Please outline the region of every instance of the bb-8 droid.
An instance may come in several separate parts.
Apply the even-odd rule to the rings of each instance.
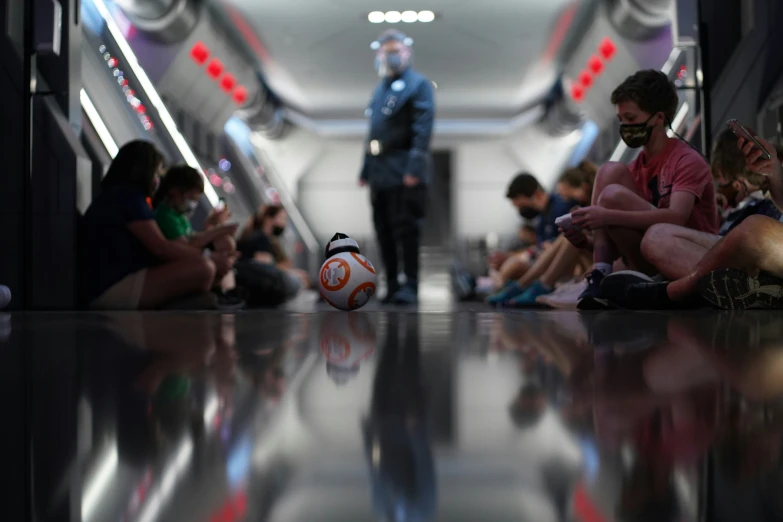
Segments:
[[[325,249],[325,255],[326,259],[319,272],[319,285],[320,293],[324,300],[334,308],[345,311],[357,310],[367,304],[376,292],[377,277],[376,270],[368,259],[360,254],[358,243],[344,234],[339,233],[334,236]]]

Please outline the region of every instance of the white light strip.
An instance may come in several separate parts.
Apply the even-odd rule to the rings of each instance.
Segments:
[[[171,136],[180,153],[188,165],[196,169],[205,180],[204,192],[211,205],[215,207],[220,199],[205,174],[195,155],[178,129],[175,122],[171,116],[146,73],[139,63],[129,44],[123,35],[103,0],[93,0],[95,6],[106,23],[109,31],[119,47],[125,59],[149,100],[156,109],[164,126]]]
[[[112,159],[117,155],[119,148],[104,123],[92,101],[85,90],[81,88],[80,95],[81,104],[92,125],[102,142],[106,150]]]
[[[688,114],[689,110],[689,105],[687,102],[683,102],[682,106],[677,113],[671,126],[671,129],[667,130],[667,135],[672,138],[675,134],[675,131],[680,128]]]
[[[92,519],[96,508],[104,495],[108,490],[118,465],[118,455],[116,441],[112,441],[110,445],[102,455],[98,461],[98,467],[89,479],[83,493],[81,505],[81,517],[83,521],[88,522]]]

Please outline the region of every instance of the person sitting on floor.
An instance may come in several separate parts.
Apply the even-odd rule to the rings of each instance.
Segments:
[[[724,238],[714,244],[691,270],[674,281],[658,283],[637,283],[629,286],[624,293],[623,304],[632,305],[636,302],[644,302],[646,308],[673,308],[684,305],[697,293],[710,303],[720,308],[732,309],[763,308],[780,309],[783,305],[783,224],[780,220],[763,215],[751,215],[728,232]],[[769,154],[771,159],[766,159],[753,142],[738,138],[738,145],[743,152],[748,170],[765,176],[772,199],[779,209],[783,209],[783,167],[775,147],[761,138],[756,138]]]
[[[285,252],[280,243],[280,239],[285,232],[288,220],[287,212],[281,205],[273,204],[262,207],[251,219],[245,227],[239,240],[238,247],[243,257],[264,264],[273,265],[283,271],[286,285],[286,293],[289,298],[295,297],[302,288],[310,288],[309,276],[305,271],[294,268],[291,260]]]
[[[683,141],[668,137],[667,132],[674,118],[678,103],[677,91],[663,72],[645,69],[629,77],[612,93],[611,100],[616,107],[622,140],[631,148],[643,148],[639,156],[628,165],[610,162],[600,168],[593,193],[593,205],[574,211],[572,225],[566,237],[577,247],[585,246],[584,230],[593,230],[593,269],[588,275],[588,286],[580,297],[579,309],[603,308],[600,290],[601,281],[612,272],[612,262],[621,257],[629,268],[651,275],[656,273],[655,268],[642,256],[641,243],[645,232],[654,224],[665,223],[678,225],[713,234],[718,232],[718,219],[714,186],[708,164],[700,154]]]
[[[744,155],[738,146],[738,139],[730,129],[726,129],[719,137],[713,149],[711,168],[718,190],[727,200],[730,209],[725,213],[724,221],[718,234],[711,234],[671,224],[659,224],[652,227],[646,232],[641,245],[643,255],[668,280],[675,280],[690,273],[711,248],[726,234],[752,215],[764,215],[776,220],[780,219],[782,214],[773,201],[763,194],[770,188],[766,176],[749,171]],[[601,292],[613,304],[627,308],[642,308],[650,305],[634,284],[652,281],[642,274],[627,272],[609,275],[602,284]]]
[[[163,156],[151,143],[139,140],[127,143],[118,152],[101,183],[101,192],[92,202],[80,222],[78,260],[80,299],[84,305],[94,309],[115,310],[156,309],[182,297],[208,292],[214,283],[216,270],[215,263],[184,242],[167,240],[160,231],[147,200],[153,196],[163,173]]]
[[[163,178],[160,186],[153,199],[153,205],[156,222],[166,239],[183,242],[200,251],[209,249],[208,253],[218,269],[215,280],[220,286],[218,294],[223,301],[238,300],[228,292],[235,289],[236,285],[232,267],[238,255],[234,238],[238,228],[237,224],[212,225],[223,220],[229,213],[228,206],[219,211],[213,211],[207,219],[205,232],[194,232],[189,220],[204,192],[204,182],[200,173],[195,169],[186,165],[171,166]]]
[[[506,304],[512,306],[533,306],[537,297],[552,292],[555,283],[563,278],[572,277],[581,255],[579,250],[560,237],[557,231],[558,227],[554,223],[557,218],[570,212],[574,207],[586,204],[590,201],[593,182],[597,171],[596,166],[589,162],[582,162],[579,166],[567,170],[558,181],[556,192],[548,197],[536,182],[526,187],[520,184],[521,190],[533,191],[529,189],[535,185],[537,192],[530,198],[519,196],[511,201],[524,210],[539,198],[538,207],[547,209],[542,215],[538,224],[538,234],[545,246],[538,252],[537,257],[526,269],[519,279],[510,283],[500,292],[487,299],[490,304]],[[509,189],[509,194],[513,194],[514,184],[518,177]],[[542,195],[548,198],[546,203],[541,203]]]

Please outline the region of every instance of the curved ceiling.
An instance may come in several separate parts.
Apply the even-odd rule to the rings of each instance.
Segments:
[[[579,0],[519,1],[490,0],[480,3],[467,0],[441,0],[392,2],[375,0],[288,0],[284,2],[259,2],[255,0],[223,0],[226,6],[236,8],[258,36],[262,48],[258,52],[268,84],[288,106],[312,119],[361,119],[377,79],[373,67],[374,53],[369,46],[382,30],[394,25],[413,38],[415,67],[436,83],[439,118],[510,118],[538,98],[550,87],[555,75],[552,65],[542,59],[551,42],[558,19],[566,8]],[[438,18],[432,23],[371,24],[367,19],[369,11],[426,10],[437,12]]]

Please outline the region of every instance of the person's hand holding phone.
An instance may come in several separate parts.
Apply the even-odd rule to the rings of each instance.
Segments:
[[[747,168],[752,171],[766,176],[781,175],[781,164],[774,146],[765,140],[757,136],[755,138],[764,148],[771,158],[766,159],[766,154],[761,150],[751,141],[739,135],[738,140],[738,145],[745,156],[746,164]]]
[[[213,227],[225,224],[232,215],[232,213],[228,205],[222,198],[218,203],[218,204],[208,216],[205,223],[207,227]]]

